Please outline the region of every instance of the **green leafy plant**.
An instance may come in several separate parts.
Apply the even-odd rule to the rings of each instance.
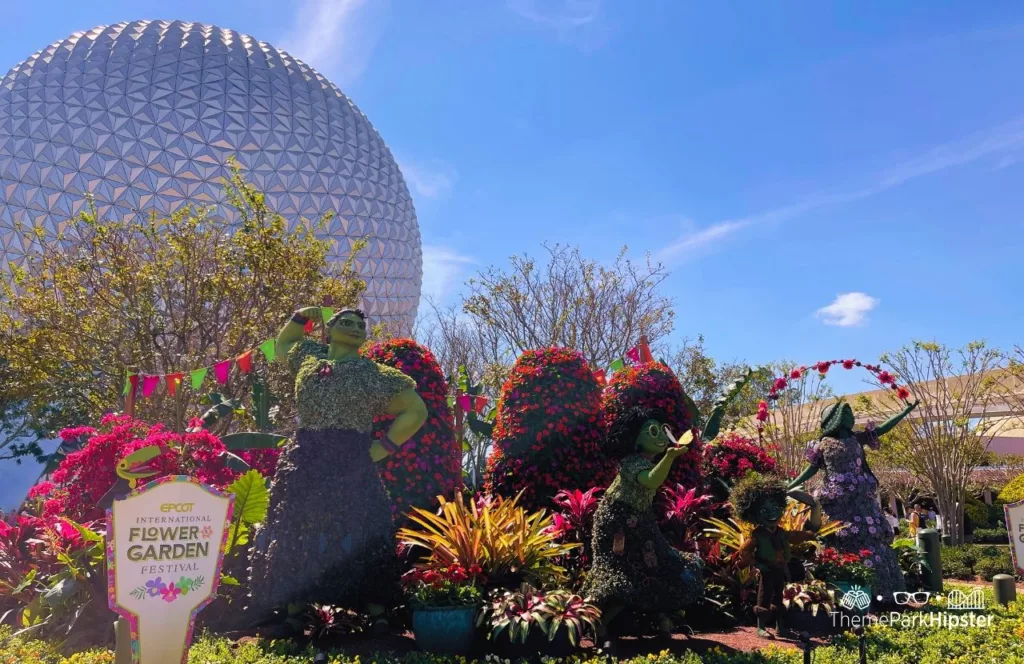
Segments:
[[[809,611],[816,616],[820,609],[828,613],[834,610],[836,600],[834,591],[829,589],[824,582],[815,580],[804,583],[790,583],[783,589],[783,605],[787,608],[794,606],[803,611]]]
[[[544,511],[528,512],[518,505],[519,496],[510,500],[497,497],[487,500],[468,500],[460,493],[452,500],[438,497],[441,506],[437,514],[416,507],[410,514],[411,526],[399,530],[399,539],[405,544],[428,551],[426,560],[418,565],[418,569],[440,569],[458,565],[467,570],[478,568],[492,582],[509,582],[523,580],[538,583],[555,582],[563,578],[565,571],[556,561],[581,545],[557,541],[553,518]]]
[[[314,603],[305,606],[298,604],[293,604],[288,607],[288,616],[285,623],[300,632],[314,643],[319,642],[331,636],[363,633],[368,627],[370,622],[367,616],[354,611],[331,605]]]
[[[478,625],[488,624],[490,640],[497,641],[504,633],[512,643],[525,643],[531,635],[537,631],[544,634],[552,642],[564,628],[571,644],[577,645],[585,634],[595,632],[601,613],[597,607],[568,590],[556,590],[544,593],[525,583],[519,590],[496,592],[487,608],[478,618]]]

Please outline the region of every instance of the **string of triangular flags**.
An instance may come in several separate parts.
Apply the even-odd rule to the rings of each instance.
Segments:
[[[236,365],[243,375],[252,372],[253,353],[260,351],[269,363],[276,359],[276,336],[264,341],[254,348],[248,350],[235,357],[220,361],[210,366],[187,371],[154,375],[150,374],[126,372],[126,378],[123,390],[124,396],[133,393],[138,394],[141,386],[141,395],[145,398],[150,397],[161,383],[165,384],[169,396],[175,396],[186,375],[189,377],[191,389],[199,392],[211,369],[218,384],[225,385],[229,381],[232,365]],[[335,313],[331,307],[321,307],[321,313],[325,325]],[[304,330],[307,335],[314,330],[314,320],[307,320]]]
[[[653,355],[650,350],[647,338],[642,336],[638,344],[626,352],[625,356],[612,362],[607,369],[597,369],[592,372],[599,383],[606,384],[608,376],[624,369],[627,365],[634,366],[645,363],[654,362]],[[474,412],[482,415],[491,398],[485,396],[462,393],[456,397],[456,403],[463,412]]]

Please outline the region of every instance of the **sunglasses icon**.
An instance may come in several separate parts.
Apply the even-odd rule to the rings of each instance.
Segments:
[[[914,593],[904,592],[894,592],[893,597],[896,604],[901,605],[906,605],[911,603],[920,604],[925,604],[930,600],[931,593],[927,591],[919,591]]]

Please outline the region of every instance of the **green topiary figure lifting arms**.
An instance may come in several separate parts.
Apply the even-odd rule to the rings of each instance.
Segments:
[[[810,444],[807,454],[808,465],[799,476],[790,482],[790,487],[797,487],[822,470],[823,478],[817,495],[825,512],[832,518],[848,525],[838,533],[836,547],[839,551],[855,553],[864,556],[864,564],[875,572],[871,596],[881,596],[883,602],[892,602],[893,593],[905,591],[905,583],[897,555],[892,548],[893,534],[880,507],[878,496],[878,481],[869,468],[864,446],[877,449],[880,443],[880,437],[894,428],[917,406],[917,402],[908,405],[894,416],[878,426],[868,425],[864,431],[853,432],[855,417],[850,404],[839,400],[823,410],[821,422],[821,438]]]
[[[296,374],[296,403],[300,421],[296,435],[281,455],[273,480],[267,522],[255,535],[252,557],[249,620],[257,623],[293,603],[313,602],[357,608],[366,606],[375,615],[398,598],[398,569],[389,499],[373,462],[394,452],[420,429],[427,417],[427,408],[416,392],[414,381],[398,370],[361,357],[358,352],[367,337],[366,316],[356,309],[341,310],[328,321],[329,346],[304,337],[304,324],[322,309],[310,306],[295,313],[277,338],[278,357],[285,359]],[[396,416],[385,438],[370,444],[374,416],[384,414]]]
[[[742,544],[737,556],[737,567],[742,568],[753,566],[759,571],[757,602],[754,610],[757,618],[758,634],[763,637],[768,636],[767,627],[775,617],[776,631],[781,637],[791,634],[785,626],[781,604],[784,587],[789,580],[788,564],[791,558],[790,546],[813,539],[822,526],[821,506],[813,497],[799,490],[790,490],[787,496],[812,507],[803,531],[788,531],[781,528],[779,523],[786,509],[787,497],[786,485],[781,478],[751,472],[732,489],[731,502],[736,517],[754,526],[751,536]]]

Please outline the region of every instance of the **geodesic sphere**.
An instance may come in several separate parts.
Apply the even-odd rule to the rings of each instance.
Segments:
[[[92,194],[100,214],[112,219],[154,210],[167,214],[187,204],[202,205],[221,203],[228,158],[236,157],[246,178],[265,193],[269,207],[294,223],[335,212],[325,237],[331,241],[330,260],[342,263],[355,239],[365,236],[371,244],[356,259],[368,287],[364,302],[375,322],[388,322],[408,332],[417,312],[422,280],[421,240],[413,204],[395,159],[368,120],[339,89],[314,70],[284,52],[244,34],[208,25],[176,21],[133,21],[73,34],[29,57],[0,79],[0,267],[20,262],[35,246],[13,230],[18,223],[41,224],[53,235],[86,206],[86,194]],[[219,204],[218,213],[233,217],[232,209]]]

